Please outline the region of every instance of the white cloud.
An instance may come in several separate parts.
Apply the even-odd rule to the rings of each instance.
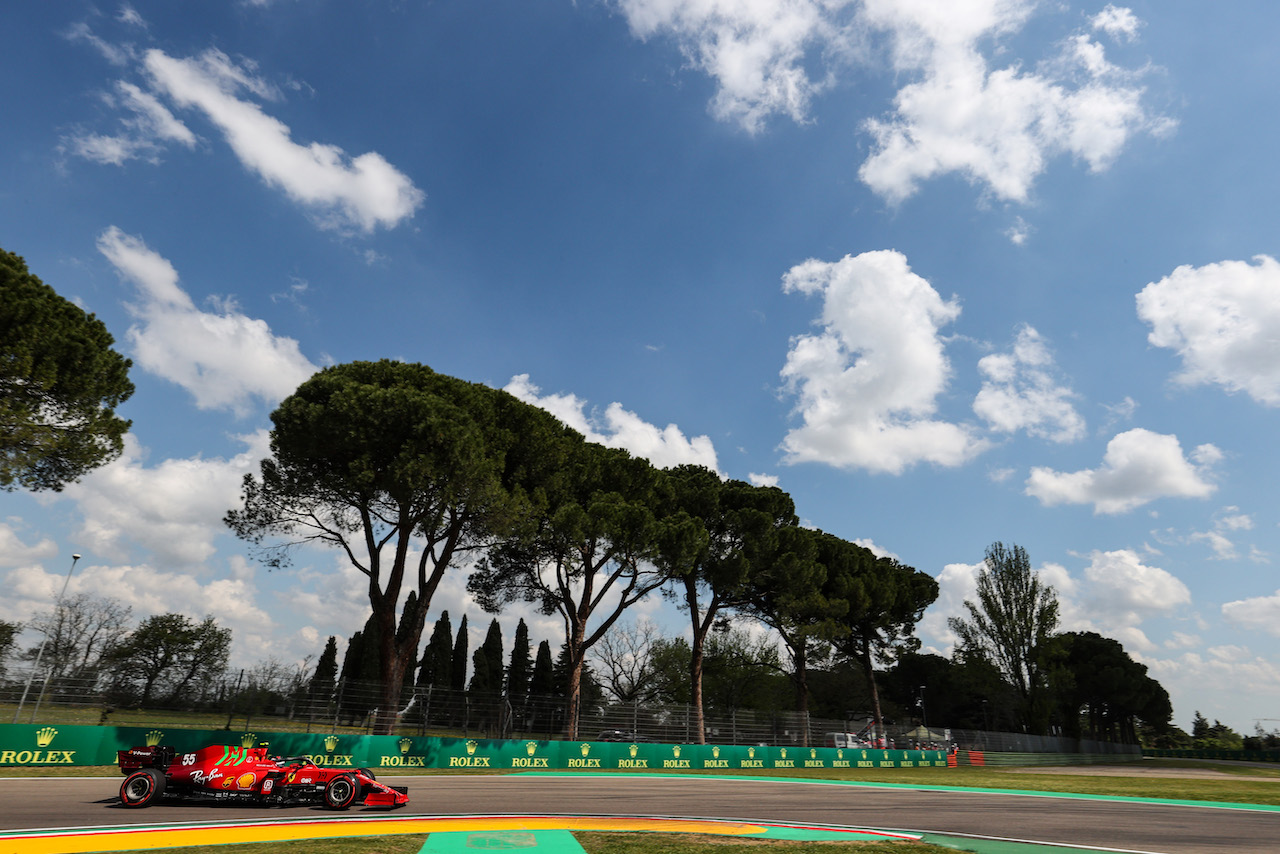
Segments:
[[[679,46],[690,66],[709,75],[717,84],[711,114],[755,134],[776,114],[806,122],[815,96],[832,86],[845,68],[869,63],[880,40],[888,41],[894,74],[909,81],[895,96],[893,113],[865,124],[876,145],[859,174],[878,193],[896,204],[914,193],[920,181],[953,172],[987,188],[998,197],[1022,202],[1048,159],[1063,154],[1085,161],[1094,172],[1106,168],[1135,133],[1167,131],[1172,123],[1146,114],[1136,73],[1120,70],[1106,60],[1103,48],[1082,32],[1064,41],[1060,56],[1029,73],[1016,61],[993,71],[982,48],[1020,30],[1036,8],[1034,0],[777,0],[615,0],[636,37],[670,36]],[[1093,27],[1116,37],[1128,37],[1141,25],[1129,10],[1110,7],[1091,21]],[[1020,243],[1028,232],[1017,228],[1010,237]]]
[[[540,388],[532,383],[527,373],[513,377],[503,389],[519,399],[548,411],[570,427],[585,435],[588,440],[610,447],[625,449],[635,456],[646,458],[659,468],[688,464],[700,465],[718,472],[716,453],[712,441],[706,435],[687,438],[676,424],[668,424],[664,429],[644,421],[635,413],[625,410],[619,402],[610,403],[602,415],[594,410],[588,413],[587,402],[571,394],[540,394]]]
[[[919,624],[919,632],[922,639],[928,639],[933,647],[948,655],[960,640],[948,626],[948,617],[968,617],[963,605],[965,600],[975,601],[977,597],[977,575],[984,565],[981,561],[975,564],[954,563],[945,565],[937,577],[939,588],[938,598],[928,608]]]
[[[1060,564],[1048,562],[1033,570],[1040,582],[1054,589],[1059,603],[1059,631],[1092,631],[1119,640],[1127,649],[1149,651],[1156,647],[1140,626],[1149,619],[1173,615],[1190,603],[1190,593],[1183,583],[1165,570],[1145,564],[1138,554],[1130,550],[1094,551],[1080,579]],[[969,617],[962,603],[977,600],[976,580],[983,563],[973,564],[948,564],[938,576],[939,596],[920,623],[920,634],[936,649],[948,653],[958,641],[947,624],[948,617]]]
[[[780,481],[779,477],[775,475],[769,475],[757,473],[749,473],[748,478],[749,482],[758,487],[777,487]]]
[[[831,263],[811,259],[795,267],[784,276],[784,291],[822,295],[821,333],[794,337],[782,374],[788,390],[798,396],[796,411],[805,423],[787,434],[783,442],[787,462],[822,462],[834,466],[897,474],[920,461],[955,467],[972,458],[986,446],[968,427],[931,419],[951,372],[938,331],[961,313],[957,300],[944,301],[928,282],[911,271],[904,256],[896,251],[875,251]]]
[[[83,42],[91,46],[110,64],[118,66],[126,66],[134,57],[133,48],[128,45],[116,45],[100,37],[84,22],[78,22],[70,27],[65,35],[68,40],[74,42]]]
[[[1244,629],[1261,631],[1280,638],[1280,589],[1271,595],[1227,602],[1222,607],[1222,613],[1228,621]]]
[[[17,567],[50,559],[58,554],[58,547],[51,539],[43,538],[34,545],[29,546],[21,540],[17,532],[8,524],[0,523],[0,567]]]
[[[1101,47],[1082,34],[1066,41],[1062,55],[1036,72],[1024,72],[1018,64],[992,70],[979,45],[1020,29],[1035,5],[1027,0],[968,0],[946,3],[867,0],[865,18],[871,26],[891,34],[897,72],[920,77],[897,92],[892,115],[865,123],[877,146],[858,173],[871,188],[896,205],[914,193],[920,181],[955,172],[1004,200],[1025,201],[1035,180],[1051,157],[1063,154],[1085,161],[1094,172],[1107,168],[1134,133],[1164,129],[1165,122],[1149,117],[1141,104],[1143,89],[1131,83],[1131,76],[1106,62]]]
[[[1067,387],[1058,383],[1053,358],[1039,333],[1025,324],[1019,331],[1012,352],[986,356],[978,362],[978,368],[986,379],[973,404],[973,410],[997,431],[1011,433],[1024,429],[1031,435],[1057,442],[1070,442],[1082,438],[1085,432],[1085,422],[1071,403],[1074,393]]]
[[[1109,3],[1103,10],[1091,19],[1091,25],[1093,29],[1103,31],[1117,40],[1128,41],[1135,41],[1143,23],[1128,7],[1117,7]]]
[[[674,38],[691,66],[711,76],[719,87],[709,109],[717,119],[736,123],[749,133],[759,132],[769,118],[780,113],[796,121],[805,121],[812,98],[829,83],[829,78],[812,79],[807,68],[815,54],[830,58],[850,50],[850,32],[844,19],[854,0],[697,0],[617,0],[634,36],[641,39],[664,34]]]
[[[171,263],[136,238],[113,226],[101,234],[96,245],[121,276],[137,285],[141,301],[129,309],[140,322],[127,332],[139,366],[188,390],[202,409],[229,408],[240,414],[248,410],[251,397],[273,404],[294,391],[298,385],[318,369],[301,354],[296,340],[275,336],[264,321],[245,316],[227,301],[215,312],[200,311],[178,284],[178,275]]]
[[[1210,467],[1221,458],[1221,452],[1212,445],[1199,445],[1187,460],[1176,436],[1159,434],[1139,427],[1113,437],[1109,443],[1101,467],[1073,472],[1057,472],[1044,467],[1034,467],[1026,483],[1025,493],[1037,498],[1046,506],[1093,503],[1096,514],[1114,514],[1123,513],[1160,498],[1175,497],[1204,498],[1217,488],[1208,478]]]
[[[145,54],[144,65],[154,87],[180,107],[198,109],[223,132],[225,139],[245,167],[316,214],[321,225],[342,229],[355,228],[367,233],[379,226],[391,228],[412,216],[426,195],[376,151],[349,158],[340,147],[316,142],[305,146],[292,141],[290,128],[264,112],[258,104],[237,97],[242,88],[259,97],[271,97],[275,91],[244,64],[237,64],[214,48],[195,58],[178,59],[153,48]]]
[[[1136,297],[1139,317],[1153,327],[1147,339],[1154,346],[1175,350],[1182,361],[1182,370],[1174,379],[1184,385],[1218,384],[1230,392],[1243,391],[1266,406],[1280,406],[1280,263],[1270,256],[1257,255],[1252,265],[1242,261],[1225,261],[1200,267],[1181,266],[1160,281],[1148,284]]]
[[[116,81],[116,95],[105,95],[104,99],[108,106],[118,106],[131,114],[119,120],[123,131],[114,135],[80,131],[64,138],[62,149],[90,161],[107,165],[122,165],[129,160],[140,159],[156,163],[166,143],[177,143],[189,149],[197,145],[197,137],[151,94],[126,81]]]
[[[75,535],[77,548],[95,556],[122,562],[129,560],[136,546],[148,549],[158,565],[185,567],[201,565],[215,556],[214,538],[225,531],[222,519],[227,510],[238,503],[243,475],[255,471],[259,460],[268,454],[268,433],[264,429],[240,438],[247,450],[229,459],[195,457],[165,460],[148,468],[144,450],[133,435],[127,433],[123,455],[66,488],[59,496],[75,501],[83,519]]]
[[[878,545],[871,538],[854,538],[852,542],[872,552],[877,558],[889,558],[895,560],[900,560],[900,556],[893,552]]]
[[[1141,557],[1132,550],[1122,549],[1113,551],[1095,551],[1090,555],[1091,563],[1085,570],[1088,592],[1084,605],[1090,620],[1105,632],[1113,633],[1127,627],[1136,626],[1149,617],[1171,614],[1191,601],[1190,593],[1185,584],[1165,570],[1144,564]]]

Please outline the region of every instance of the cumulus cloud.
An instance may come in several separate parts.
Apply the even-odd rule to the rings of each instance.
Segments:
[[[1225,261],[1199,267],[1181,266],[1160,281],[1148,284],[1136,297],[1138,316],[1152,327],[1147,339],[1153,346],[1174,350],[1182,361],[1182,370],[1174,379],[1184,385],[1217,384],[1232,393],[1242,391],[1266,406],[1280,406],[1280,263],[1270,256],[1258,255],[1252,265],[1242,261]]]
[[[1057,442],[1070,442],[1083,438],[1085,431],[1085,422],[1071,403],[1074,394],[1071,389],[1059,383],[1053,358],[1040,334],[1032,327],[1024,325],[1019,331],[1012,352],[988,355],[979,361],[978,367],[985,380],[973,404],[974,412],[987,421],[995,431],[1010,433],[1023,429],[1031,435]]]
[[[11,525],[0,522],[0,567],[17,567],[50,559],[58,554],[58,547],[51,539],[43,538],[34,545],[26,545]]]
[[[895,251],[875,251],[830,262],[810,260],[792,268],[783,278],[784,291],[822,296],[819,333],[793,337],[782,375],[788,391],[798,397],[795,411],[804,423],[788,433],[783,442],[787,462],[822,462],[833,466],[896,474],[921,461],[955,467],[976,456],[986,445],[967,427],[931,418],[952,371],[938,331],[961,313],[957,300],[945,301],[927,281],[910,270],[905,256]]]
[[[760,131],[771,116],[784,115],[796,121],[805,121],[812,98],[831,82],[827,74],[814,79],[807,68],[813,59],[835,59],[853,48],[853,32],[847,21],[854,0],[788,0],[784,2],[740,2],[736,0],[694,0],[690,3],[667,0],[617,0],[634,36],[643,40],[660,34],[674,38],[690,65],[714,78],[718,87],[709,109],[718,120],[736,123],[751,134]]]
[[[1190,592],[1183,582],[1164,569],[1145,564],[1137,552],[1126,549],[1111,551],[1095,551],[1091,553],[1089,566],[1084,571],[1088,591],[1085,606],[1091,621],[1104,631],[1113,632],[1127,626],[1135,626],[1150,617],[1170,614],[1191,602]]]
[[[195,457],[167,459],[148,467],[145,450],[133,435],[127,433],[123,455],[64,489],[60,496],[75,501],[83,520],[75,534],[78,548],[108,560],[127,561],[138,546],[149,550],[158,565],[184,567],[199,566],[215,555],[214,539],[225,530],[221,519],[228,509],[238,503],[243,475],[255,471],[259,460],[268,455],[268,434],[265,429],[239,438],[246,450],[228,459]]]
[[[296,340],[275,336],[264,321],[244,316],[231,302],[223,302],[215,312],[200,311],[178,283],[178,275],[171,263],[146,245],[140,238],[126,234],[112,225],[98,237],[97,247],[122,277],[136,285],[140,299],[129,308],[139,322],[127,331],[138,365],[189,390],[201,409],[229,408],[239,413],[247,411],[252,397],[270,403],[281,400],[318,369],[301,354]]]
[[[588,409],[588,403],[572,394],[541,394],[540,388],[531,382],[528,374],[514,376],[504,389],[519,399],[548,411],[570,427],[585,435],[588,440],[610,447],[625,449],[634,456],[646,458],[659,468],[688,464],[700,465],[718,472],[716,452],[710,438],[704,435],[688,438],[675,423],[662,428],[641,419],[636,413],[624,409],[621,403],[611,402],[603,413]]]
[[[760,487],[777,487],[780,481],[778,476],[758,473],[748,473],[748,481],[754,485]]]
[[[709,110],[717,118],[756,133],[775,115],[806,122],[816,96],[835,84],[848,69],[871,64],[886,44],[895,76],[905,80],[888,114],[864,123],[875,148],[858,173],[873,190],[895,204],[914,194],[921,180],[957,173],[1002,199],[1023,201],[1049,159],[1063,154],[1085,162],[1094,172],[1107,168],[1135,133],[1165,133],[1173,123],[1146,110],[1138,73],[1115,67],[1088,32],[1077,32],[1061,41],[1058,55],[1028,71],[1017,58],[997,68],[984,50],[1003,55],[1002,39],[1021,30],[1036,9],[1035,0],[954,0],[944,3],[879,0],[615,0],[636,38],[669,37],[678,45],[689,65],[714,79],[717,89]],[[1131,42],[1142,24],[1130,9],[1110,6],[1090,20],[1090,30]],[[1026,228],[1010,233],[1016,243],[1026,239]]]
[[[1034,467],[1026,483],[1025,493],[1038,499],[1046,506],[1093,503],[1095,514],[1120,514],[1161,498],[1173,497],[1202,498],[1211,494],[1217,487],[1209,478],[1211,466],[1221,459],[1221,452],[1211,444],[1200,445],[1192,452],[1191,459],[1186,458],[1177,437],[1137,428],[1115,436],[1109,441],[1101,467],[1073,472],[1057,472],[1045,467]]]
[[[1117,7],[1109,3],[1103,10],[1091,19],[1092,28],[1106,33],[1117,40],[1126,41],[1136,40],[1143,22],[1128,7]]]
[[[1280,638],[1280,589],[1271,595],[1227,602],[1222,607],[1222,613],[1228,621],[1244,629],[1261,631]]]
[[[913,194],[921,181],[954,172],[1003,200],[1026,201],[1034,181],[1054,156],[1067,155],[1087,163],[1092,172],[1105,170],[1135,133],[1168,131],[1168,121],[1148,114],[1142,104],[1143,88],[1134,83],[1136,75],[1108,63],[1102,46],[1082,32],[1064,41],[1060,55],[1031,72],[1016,63],[994,70],[980,46],[1021,29],[1036,4],[1027,0],[964,0],[946,3],[903,3],[896,0],[866,0],[864,17],[870,26],[889,34],[897,73],[918,78],[898,91],[889,116],[867,120],[865,127],[876,147],[859,171],[861,179],[895,205]]]

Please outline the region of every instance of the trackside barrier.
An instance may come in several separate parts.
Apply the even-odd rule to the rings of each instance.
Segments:
[[[941,750],[898,750],[815,748],[538,740],[514,740],[346,735],[124,727],[4,725],[0,725],[0,768],[18,766],[78,766],[115,765],[116,751],[142,745],[171,744],[179,754],[211,745],[225,745],[230,752],[266,743],[274,756],[306,756],[320,766],[384,769],[410,768],[520,770],[702,770],[948,767],[947,754]]]
[[[1280,750],[1275,749],[1261,750],[1187,749],[1162,749],[1144,748],[1142,752],[1145,757],[1195,759],[1210,759],[1259,762],[1280,762]]]
[[[1105,764],[1110,765],[1141,761],[1143,756],[1138,752],[1119,754],[1032,753],[998,752],[961,750],[956,753],[955,766],[1020,766],[1052,766]]]

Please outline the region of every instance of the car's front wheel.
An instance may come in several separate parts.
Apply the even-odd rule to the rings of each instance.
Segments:
[[[130,774],[121,785],[119,795],[122,805],[127,808],[140,808],[152,805],[164,794],[166,779],[163,773],[153,768],[144,768]]]
[[[347,810],[357,798],[358,788],[354,777],[349,774],[342,774],[331,779],[326,785],[324,792],[324,803],[326,808],[333,810]]]

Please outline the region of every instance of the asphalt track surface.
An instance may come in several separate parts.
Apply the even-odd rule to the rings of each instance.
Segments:
[[[669,816],[805,823],[972,835],[1119,851],[1161,854],[1201,854],[1280,851],[1280,811],[1233,809],[1098,799],[905,788],[889,788],[696,777],[496,775],[400,777],[393,782],[409,787],[410,805],[394,815],[583,815]],[[276,809],[194,803],[167,803],[143,810],[121,809],[116,798],[119,778],[1,778],[0,783],[0,830],[239,820],[333,815],[311,807]]]

